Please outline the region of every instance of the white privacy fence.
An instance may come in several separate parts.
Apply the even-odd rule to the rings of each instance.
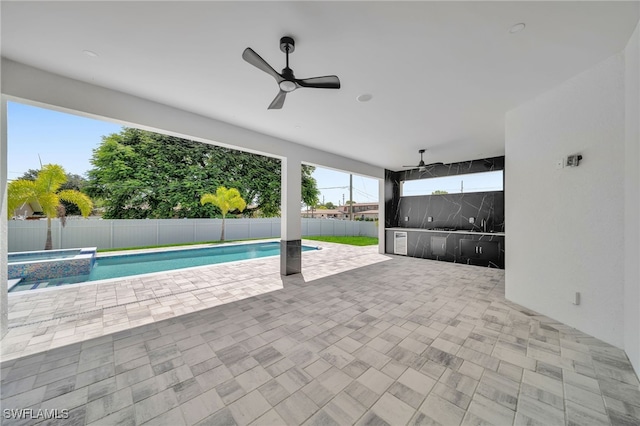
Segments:
[[[156,220],[134,219],[107,220],[83,219],[68,220],[64,229],[56,218],[52,223],[52,233],[53,249],[88,247],[97,247],[101,249],[211,241],[220,239],[222,219],[160,219]],[[302,236],[322,235],[335,236],[378,236],[378,222],[334,220],[324,219],[306,219],[302,218]],[[46,220],[30,221],[8,221],[8,252],[43,250],[46,237]],[[256,219],[232,219],[225,220],[225,240],[235,240],[257,238],[280,238],[280,218]]]

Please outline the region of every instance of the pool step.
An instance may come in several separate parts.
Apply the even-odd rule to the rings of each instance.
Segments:
[[[19,278],[15,279],[9,279],[8,282],[8,290],[10,290],[19,283],[22,279],[23,278]]]

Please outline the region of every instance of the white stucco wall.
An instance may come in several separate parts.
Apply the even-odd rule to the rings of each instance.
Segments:
[[[626,97],[625,148],[625,214],[624,221],[625,247],[624,328],[624,343],[627,354],[637,373],[640,372],[640,227],[639,223],[640,217],[640,24],[635,30],[625,49],[625,93]]]
[[[623,54],[618,54],[506,114],[505,166],[506,258],[506,295],[508,299],[546,315],[619,347],[623,346],[624,251],[625,113],[625,64]],[[579,153],[584,157],[578,167],[556,169],[557,159]],[[581,293],[581,303],[577,306],[571,304],[576,291]]]

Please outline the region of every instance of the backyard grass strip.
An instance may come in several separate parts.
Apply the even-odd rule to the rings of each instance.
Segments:
[[[373,237],[361,236],[304,236],[303,239],[319,241],[335,243],[351,245],[357,246],[361,246],[378,245],[378,238]]]

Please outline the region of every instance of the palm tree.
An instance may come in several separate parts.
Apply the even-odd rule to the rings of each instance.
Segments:
[[[222,216],[222,228],[220,241],[224,241],[225,219],[226,214],[231,210],[236,210],[242,211],[246,208],[246,203],[237,189],[233,188],[228,189],[223,186],[217,188],[216,194],[212,194],[208,193],[201,196],[201,206],[210,203],[216,206],[221,210]]]
[[[47,164],[42,167],[35,180],[20,179],[10,182],[8,186],[8,212],[10,216],[15,210],[25,203],[38,203],[47,218],[47,230],[46,241],[44,250],[52,250],[51,219],[60,216],[62,225],[65,226],[66,212],[60,201],[70,202],[78,206],[83,217],[88,217],[93,207],[92,202],[88,196],[76,190],[65,190],[59,191],[61,186],[67,181],[66,173],[61,165]]]

